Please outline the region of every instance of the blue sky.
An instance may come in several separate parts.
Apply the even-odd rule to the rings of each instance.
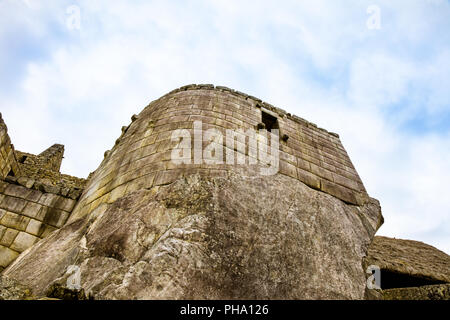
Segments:
[[[132,114],[138,113],[151,101],[179,86],[191,83],[210,83],[227,86],[253,95],[339,134],[370,195],[380,200],[386,222],[377,234],[424,241],[450,254],[450,165],[450,3],[443,0],[351,1],[230,1],[79,1],[0,0],[0,108],[16,149],[38,153],[54,143],[62,143],[67,147],[62,172],[84,177],[97,168],[103,157],[103,152],[111,148],[123,125],[127,125]]]

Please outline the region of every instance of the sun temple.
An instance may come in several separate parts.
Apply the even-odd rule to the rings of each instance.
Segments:
[[[35,296],[76,297],[103,299],[361,299],[380,296],[369,294],[367,288],[367,256],[376,232],[383,222],[380,204],[368,194],[338,135],[252,96],[229,88],[207,84],[183,86],[152,102],[138,115],[133,115],[97,169],[86,180],[59,173],[65,147],[57,143],[38,155],[14,150],[4,122],[0,115],[0,271],[2,275],[30,289]],[[75,268],[79,272],[80,292],[66,286]],[[445,271],[436,285],[448,283]],[[271,174],[260,174],[269,167]]]

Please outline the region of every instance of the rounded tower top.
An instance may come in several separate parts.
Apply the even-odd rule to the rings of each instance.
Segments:
[[[282,174],[301,181],[310,187],[327,193],[348,203],[359,205],[363,204],[367,198],[367,193],[337,134],[331,133],[301,118],[286,112],[250,95],[221,86],[214,86],[209,85],[187,85],[172,91],[151,103],[138,115],[133,116],[131,124],[122,128],[122,133],[111,150],[106,152],[104,160],[89,180],[85,190],[70,220],[72,221],[95,210],[104,211],[111,203],[129,193],[141,189],[148,189],[170,183],[181,177],[194,173],[200,173],[204,175],[225,175],[229,170],[255,174],[259,172],[255,167],[268,166],[276,167],[273,174]],[[261,151],[265,152],[266,162],[261,160]],[[261,131],[267,131],[267,136],[261,135]],[[271,139],[276,130],[277,139]]]

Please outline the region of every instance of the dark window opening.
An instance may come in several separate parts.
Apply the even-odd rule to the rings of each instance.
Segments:
[[[279,129],[278,121],[277,118],[263,111],[262,112],[262,122],[265,126],[265,129],[270,132],[271,131],[274,129]]]
[[[15,175],[12,169],[11,169],[8,174],[8,176],[15,177]]]
[[[21,164],[25,163],[25,162],[27,158],[27,156],[22,156],[21,158],[20,156],[19,163],[23,163]]]
[[[442,284],[446,283],[446,282],[413,275],[406,274],[394,272],[387,270],[381,269],[381,280],[380,278],[381,285],[381,289],[403,288],[412,287],[418,287],[428,285]]]

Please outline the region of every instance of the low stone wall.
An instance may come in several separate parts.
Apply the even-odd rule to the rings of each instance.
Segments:
[[[19,254],[29,248],[40,239],[44,238],[51,232],[63,226],[67,220],[76,203],[76,200],[57,194],[41,191],[4,181],[0,181],[0,271],[7,267],[10,263],[16,259]]]

